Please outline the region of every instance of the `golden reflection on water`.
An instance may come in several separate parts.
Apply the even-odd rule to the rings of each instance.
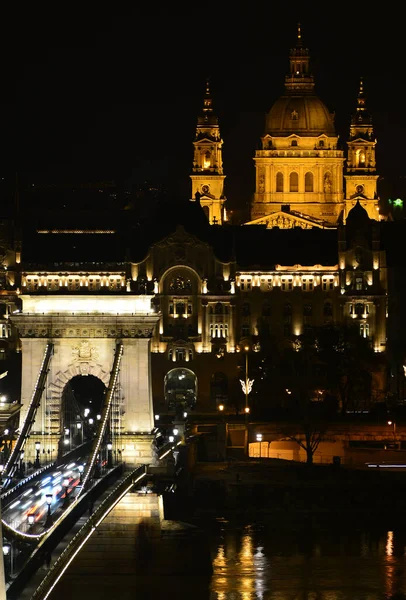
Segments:
[[[258,532],[254,525],[223,530],[221,539],[215,549],[211,587],[210,600],[393,600],[406,600],[406,532],[383,529],[378,534],[372,530],[361,531],[336,529],[330,533],[313,530],[297,531],[292,535],[287,531],[272,529]]]

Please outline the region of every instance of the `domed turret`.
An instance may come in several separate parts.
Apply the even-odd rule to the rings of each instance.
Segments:
[[[346,223],[348,225],[352,225],[361,226],[365,224],[369,224],[370,220],[367,211],[360,203],[358,199],[353,208],[349,211]]]

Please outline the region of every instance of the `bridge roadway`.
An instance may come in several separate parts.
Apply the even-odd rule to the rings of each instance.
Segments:
[[[15,569],[7,584],[7,600],[17,600],[34,597],[38,600],[45,598],[43,584],[39,592],[35,592],[47,575],[47,586],[54,584],[52,579],[61,577],[70,560],[71,555],[95,530],[103,521],[122,494],[137,488],[137,483],[147,475],[147,467],[143,465],[126,471],[123,463],[111,469],[107,469],[103,477],[94,480],[80,497],[73,492],[81,480],[76,475],[78,460],[76,464],[59,465],[58,469],[53,468],[50,473],[43,473],[35,482],[31,479],[21,486],[17,498],[12,490],[6,493],[12,496],[12,501],[4,506],[3,532],[14,543],[26,542],[30,534],[32,546],[22,565]],[[43,508],[44,493],[47,489],[55,493],[53,510],[54,522],[49,530],[43,509],[40,517],[28,533],[26,521],[26,512],[32,510],[32,502],[38,502],[37,493],[41,494],[40,504]],[[59,478],[63,465],[65,476],[70,471],[72,476],[68,494],[72,494],[69,504],[66,500],[66,492],[61,494]],[[170,444],[161,448],[158,459],[164,458],[176,446]],[[46,564],[49,560],[52,569],[46,571]],[[14,527],[10,526],[7,517],[14,521]],[[54,482],[50,481],[51,476]]]

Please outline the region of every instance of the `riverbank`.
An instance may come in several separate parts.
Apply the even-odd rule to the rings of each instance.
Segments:
[[[186,513],[189,518],[204,518],[212,516],[249,516],[254,519],[257,514],[277,519],[298,519],[310,517],[321,520],[328,519],[405,519],[406,509],[406,472],[391,472],[384,469],[357,469],[334,465],[309,465],[274,459],[265,463],[260,461],[200,464],[185,477],[179,476],[176,491],[168,506],[178,516]]]

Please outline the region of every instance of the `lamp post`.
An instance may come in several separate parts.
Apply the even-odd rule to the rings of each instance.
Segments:
[[[246,415],[250,413],[249,402],[249,394],[251,393],[254,381],[254,379],[249,379],[248,373],[249,371],[249,366],[248,355],[250,348],[247,344],[242,348],[245,353],[245,380],[240,379],[241,387],[242,385],[242,390],[245,395],[245,403],[244,412]],[[260,349],[257,343],[253,348],[256,353]],[[238,345],[237,350],[241,352],[241,349]]]
[[[35,463],[35,467],[38,468],[40,467],[40,447],[41,445],[39,441],[37,441],[36,443],[35,441],[36,456]]]
[[[48,509],[47,516],[45,523],[45,529],[47,529],[51,528],[53,524],[53,520],[51,512],[51,506],[53,497],[52,494],[46,494],[46,501]]]
[[[25,451],[21,451],[20,456],[20,463],[19,467],[20,475],[21,479],[24,475],[24,464],[23,462],[25,453],[23,452]]]
[[[28,532],[32,532],[33,526],[35,522],[35,515],[33,514],[29,514],[27,518],[28,525],[28,529],[27,527]]]
[[[393,433],[394,439],[396,442],[396,423],[393,421],[390,420],[386,423],[389,425],[393,427]]]
[[[107,464],[108,468],[112,468],[113,464],[112,457],[112,448],[113,446],[111,442],[108,442],[107,445],[108,456],[107,460]]]
[[[80,478],[80,482],[79,482],[81,486],[83,483],[83,477],[84,467],[83,465],[79,465],[78,467]]]
[[[4,568],[5,582],[9,581],[11,579],[13,575],[12,552],[12,547],[10,543],[4,543],[3,546]],[[4,598],[6,597],[4,594]]]

